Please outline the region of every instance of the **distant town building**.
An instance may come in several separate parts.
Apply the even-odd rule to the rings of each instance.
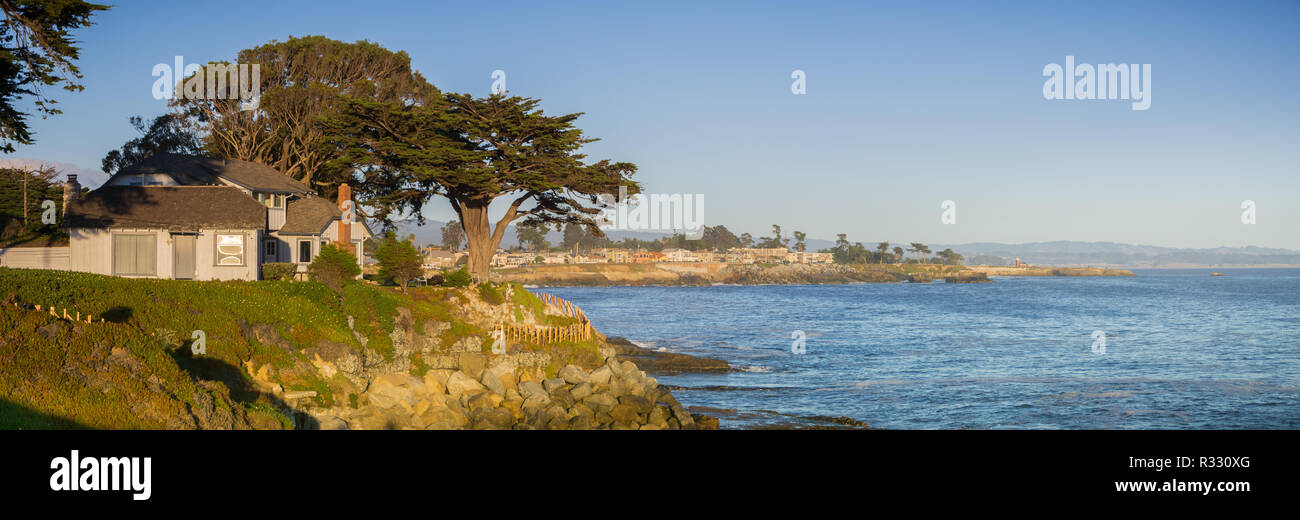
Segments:
[[[652,251],[637,251],[628,256],[631,263],[654,263],[664,261],[665,257],[663,253]]]
[[[447,268],[454,267],[457,261],[463,253],[453,253],[445,249],[434,247],[427,247],[422,250],[422,267],[427,270]]]
[[[785,248],[734,248],[728,251],[728,254],[737,253],[743,258],[748,257],[751,261],[741,263],[764,263],[783,262],[787,261],[787,255],[790,251]]]
[[[663,253],[666,262],[694,262],[698,261],[695,253],[686,249],[677,248],[665,249]]]

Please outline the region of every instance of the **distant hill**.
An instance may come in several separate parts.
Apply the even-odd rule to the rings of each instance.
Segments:
[[[1235,266],[1291,265],[1300,266],[1300,251],[1252,246],[1236,248],[1224,247],[1199,249],[1138,245],[1109,242],[1052,241],[1020,244],[986,243],[974,243],[947,245],[938,244],[930,246],[932,250],[950,248],[966,257],[969,263],[991,263],[995,259],[1001,259],[1003,263],[1013,263],[1016,257],[1030,264],[1050,266],[1121,266],[1126,267]]]
[[[1227,247],[1192,249],[1104,242],[1052,241],[1015,244],[984,242],[957,244],[929,244],[932,252],[950,248],[964,256],[967,264],[1011,265],[1018,256],[1023,262],[1035,265],[1050,266],[1146,267],[1181,267],[1262,266],[1269,265],[1300,266],[1300,251],[1285,249],[1250,246],[1237,248]],[[445,222],[430,220],[423,226],[416,226],[413,222],[400,224],[398,228],[403,234],[414,233],[419,244],[439,244],[441,240],[440,230]],[[642,240],[655,240],[668,235],[660,232],[607,231],[607,236],[616,241],[631,237]],[[834,247],[834,240],[808,238],[805,243],[807,252]],[[514,229],[510,225],[502,241],[501,247],[508,248],[518,245]],[[562,242],[562,234],[553,231],[546,236],[553,245]],[[878,241],[864,241],[864,245],[872,249]],[[891,246],[901,246],[907,248],[907,244],[891,242]]]

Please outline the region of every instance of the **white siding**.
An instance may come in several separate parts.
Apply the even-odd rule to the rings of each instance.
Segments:
[[[69,269],[70,247],[37,247],[35,248],[16,248],[0,249],[0,267],[43,269],[64,270]]]
[[[255,230],[203,230],[196,239],[195,252],[195,280],[257,280],[259,276],[260,232]],[[155,236],[156,268],[154,278],[173,278],[173,251],[174,241],[169,232],[161,230],[116,230],[77,228],[70,230],[71,252],[68,266],[69,270],[113,275],[113,233],[148,234]],[[243,266],[216,266],[215,236],[218,232],[243,234],[245,238],[245,249]]]

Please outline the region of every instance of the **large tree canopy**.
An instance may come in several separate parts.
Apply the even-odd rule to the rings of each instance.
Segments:
[[[240,99],[192,99],[178,95],[174,103],[204,127],[206,149],[214,156],[253,161],[268,165],[315,188],[322,196],[333,198],[338,184],[348,178],[350,171],[335,160],[336,149],[326,145],[321,120],[336,116],[345,106],[343,98],[405,105],[422,104],[441,95],[417,72],[411,69],[409,56],[403,51],[394,52],[369,41],[346,43],[319,36],[308,36],[273,42],[238,52],[237,64],[259,65],[260,96],[253,110]],[[213,62],[185,81],[205,79],[207,72],[230,64]]]
[[[169,113],[156,117],[146,125],[144,119],[138,116],[129,117],[130,124],[142,135],[126,142],[121,149],[111,150],[102,160],[102,170],[111,175],[124,167],[136,164],[153,155],[168,153],[195,155],[202,153],[203,145],[201,137],[190,121],[178,113]]]
[[[78,91],[84,89],[77,81],[82,77],[74,61],[79,57],[80,49],[69,31],[90,25],[90,15],[110,7],[77,0],[0,0],[0,11],[5,16],[0,26],[0,152],[13,153],[15,144],[32,144],[33,138],[26,119],[28,115],[16,107],[15,103],[26,97],[34,98],[35,111],[43,117],[62,113],[55,107],[56,101],[41,94],[41,87],[62,84],[63,90]]]
[[[448,198],[468,237],[470,273],[478,280],[487,280],[491,255],[497,249],[508,225],[517,220],[581,225],[598,234],[598,216],[605,203],[599,195],[618,193],[618,186],[626,186],[628,193],[639,193],[639,186],[629,178],[636,172],[635,164],[605,160],[587,164],[580,147],[595,140],[587,137],[573,123],[582,114],[544,115],[536,99],[498,94],[481,99],[465,94],[447,94],[440,100],[421,105],[349,99],[347,112],[325,123],[330,142],[343,151],[339,161],[356,170],[362,180],[357,191],[362,203],[375,209],[375,217],[388,224],[396,214],[411,213],[422,222],[421,208],[435,195]],[[501,196],[510,199],[504,214],[493,226],[487,213],[492,203]]]

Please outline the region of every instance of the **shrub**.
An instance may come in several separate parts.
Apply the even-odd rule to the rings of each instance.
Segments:
[[[266,263],[262,265],[262,280],[279,280],[290,279],[296,271],[297,265],[293,263]]]
[[[504,296],[491,283],[486,282],[479,284],[479,292],[484,301],[492,305],[499,305],[505,302]]]
[[[381,239],[376,247],[374,255],[380,266],[379,276],[384,279],[391,279],[405,290],[408,283],[412,280],[423,275],[421,256],[418,250],[408,241],[399,239],[394,232],[391,231]]]
[[[465,287],[471,285],[472,281],[472,276],[468,273],[466,269],[463,268],[458,270],[445,273],[443,277],[442,285],[446,287]]]
[[[331,243],[323,244],[320,253],[307,268],[312,280],[321,282],[336,291],[340,291],[344,284],[353,280],[361,271],[357,263],[357,258],[347,251]]]

